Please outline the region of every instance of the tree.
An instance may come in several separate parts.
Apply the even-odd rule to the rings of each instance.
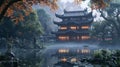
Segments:
[[[38,9],[37,12],[39,19],[44,29],[45,34],[49,35],[47,34],[51,33],[52,29],[51,31],[51,27],[52,23],[51,25],[52,21],[50,15],[49,15],[45,12],[46,11],[42,9]]]
[[[92,37],[95,38],[96,38],[103,41],[107,40],[107,38],[111,40],[108,41],[116,39],[117,35],[116,32],[117,32],[114,25],[109,23],[108,21],[100,21],[98,22],[93,22],[91,26],[90,32]]]
[[[40,21],[39,20],[36,12],[30,13],[29,16],[25,16],[25,19],[24,19],[25,21],[22,22],[19,22],[18,24],[16,24],[16,30],[17,31],[16,34],[18,38],[20,38],[21,40],[23,40],[22,42],[24,43],[24,40],[26,40],[29,41],[29,43],[31,42],[34,42],[31,44],[33,49],[34,48],[34,46],[38,46],[36,45],[36,41],[37,39],[36,38],[43,34],[44,32]],[[28,46],[27,44],[26,46]],[[30,44],[29,44],[30,45]],[[25,46],[25,45],[24,45]],[[33,45],[34,45],[34,46]]]
[[[12,44],[16,43],[18,45],[19,47],[21,43],[25,41],[19,42],[19,44],[15,42],[18,42],[16,41],[19,40],[20,41],[25,39],[31,42],[32,41],[33,43],[34,39],[35,38],[41,35],[42,33],[43,35],[43,29],[39,20],[36,12],[33,12],[29,14],[29,15],[24,17],[25,19],[24,20],[26,21],[21,21],[17,23],[17,24],[13,22],[10,18],[6,17],[4,17],[0,25],[0,38],[5,38],[6,40],[6,42],[10,43],[12,42],[11,41],[15,43],[12,43]],[[32,42],[32,49],[34,47]],[[14,16],[16,16],[16,13],[14,13]],[[29,43],[29,47],[27,44],[26,46],[28,46],[29,48],[30,44]],[[24,13],[22,11],[19,13]],[[24,44],[22,45],[25,46]]]
[[[118,2],[117,4],[118,0],[116,0],[116,2],[112,3],[114,2],[110,2],[108,6],[105,8],[99,8],[95,7],[97,11],[101,13],[101,17],[105,18],[104,19],[104,22],[103,20],[101,25],[101,21],[97,22],[98,23],[93,23],[94,31],[91,32],[99,36],[100,34],[100,38],[101,36],[103,41],[105,38],[106,37],[112,37],[110,38],[115,39],[120,36],[120,5]],[[108,36],[109,35],[111,36]]]
[[[30,13],[32,9],[32,5],[35,4],[39,3],[43,5],[47,5],[53,9],[56,9],[57,7],[56,1],[58,0],[1,0],[0,3],[0,20],[5,16],[13,18],[13,15],[12,17],[13,13],[22,9],[24,10],[27,15],[29,14],[27,13]],[[13,19],[16,19],[18,22],[18,19],[16,18]]]
[[[4,15],[9,17],[13,17],[12,18],[14,17],[12,16],[14,12],[16,12],[18,10],[24,9],[25,10],[25,14],[26,12],[28,16],[29,12],[31,12],[31,6],[34,4],[40,3],[40,4],[49,6],[50,7],[55,10],[56,9],[58,8],[57,4],[57,0],[3,0],[5,1],[0,1],[0,21],[2,19]],[[107,4],[111,1],[109,0],[91,0],[92,8],[94,9],[99,8],[103,8],[107,6]],[[75,3],[80,4],[82,3],[80,2],[85,0],[83,0],[75,0]],[[16,22],[19,20],[16,18],[13,19],[16,19]]]
[[[109,7],[103,10],[99,10],[101,14],[102,17],[108,22],[110,23],[108,24],[112,24],[115,28],[117,31],[118,32],[116,32],[119,38],[120,34],[120,28],[119,30],[120,26],[120,5],[119,4],[115,4],[111,3]],[[107,15],[108,16],[105,16],[105,12]]]
[[[101,21],[99,22],[94,22],[91,24],[90,35],[94,38],[96,38],[104,40],[104,33],[103,33],[105,25],[107,24]]]
[[[11,42],[12,44],[13,39],[15,36],[15,26],[13,22],[11,21],[12,20],[6,17],[2,20],[2,23],[0,25],[0,34],[1,32],[0,36],[1,40],[3,38],[5,38],[6,44],[8,44],[9,49],[11,46]],[[3,42],[2,40],[1,42]],[[2,44],[1,43],[1,45],[2,45]]]
[[[112,52],[113,51],[106,49],[98,49],[100,50],[96,50],[94,51],[92,59],[90,59],[89,58],[88,63],[90,63],[94,65],[100,65],[102,67],[103,66],[107,67],[105,66],[109,66],[108,61],[111,61],[112,57],[111,58]]]

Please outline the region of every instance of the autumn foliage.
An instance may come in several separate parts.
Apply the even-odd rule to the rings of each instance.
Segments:
[[[107,5],[108,7],[108,5],[111,0],[91,0],[91,8],[94,9],[102,9],[106,7]],[[76,2],[74,3],[81,4],[82,1],[86,1],[84,0],[73,0]]]
[[[82,0],[75,0],[73,1],[77,4],[81,4]]]
[[[24,15],[26,15],[26,16],[30,14],[32,11],[32,5],[34,4],[38,4],[38,3],[42,6],[46,6],[46,5],[50,7],[51,9],[56,10],[58,8],[57,4],[57,0],[1,0],[0,3],[0,20],[5,16],[9,17],[14,21],[17,23],[20,21],[23,21],[24,19]],[[91,0],[91,8],[94,9],[105,8],[106,7],[108,2],[110,2],[110,0]],[[84,0],[73,0],[76,2],[74,3],[81,4],[82,1],[86,1]],[[24,12],[25,13],[18,12],[20,11],[23,10]]]
[[[26,15],[26,16],[30,14],[32,11],[32,5],[34,4],[38,4],[38,2],[41,6],[45,6],[46,5],[50,7],[51,9],[56,10],[58,8],[57,3],[56,5],[57,0],[3,0],[1,4],[0,5],[0,15],[3,15],[1,14],[5,12],[4,16],[10,17],[13,21],[17,22],[25,20],[24,19],[24,15]],[[22,11],[20,10],[24,11],[23,15],[21,12],[18,11]]]
[[[111,0],[91,0],[92,5],[91,8],[94,9],[102,9],[108,6]]]

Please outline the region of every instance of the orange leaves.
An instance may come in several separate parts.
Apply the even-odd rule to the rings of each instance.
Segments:
[[[19,17],[13,16],[12,21],[16,22],[14,23],[17,24],[21,21],[24,21],[24,16],[21,14],[19,14]]]
[[[26,0],[22,0],[22,2],[26,2]]]
[[[22,4],[24,3],[20,1],[20,2],[15,3],[9,7],[5,15],[6,16],[11,18],[13,22],[14,20],[15,23],[16,24],[21,21],[24,21],[24,15],[19,13],[19,11],[24,10],[26,7]],[[17,15],[15,15],[16,12]]]
[[[30,13],[31,12],[25,12],[25,16],[28,16]]]
[[[4,5],[3,5],[1,6],[0,7],[0,15],[4,7]]]
[[[24,21],[24,17],[21,13],[19,16],[19,21]]]
[[[25,6],[23,2],[19,1],[21,2],[14,3],[11,7],[13,7],[13,10],[21,10],[26,8],[28,6]]]
[[[12,4],[11,4],[7,10],[5,15],[3,15],[11,18],[11,19],[17,23],[17,22],[24,21],[24,16],[28,16],[32,11],[32,5],[35,4],[40,3],[40,4],[49,6],[51,9],[56,10],[58,7],[56,3],[57,3],[57,0],[5,0],[5,1],[2,5],[1,7],[0,5],[0,14],[3,10],[8,4],[9,3],[13,1],[16,1]],[[22,11],[24,12],[24,14],[20,14],[18,13],[18,15],[17,12],[19,12]],[[14,15],[16,12],[17,15],[18,16]]]
[[[9,7],[5,15],[5,16],[10,17],[12,16],[14,11],[10,8]]]
[[[92,4],[91,8],[92,6],[92,9],[102,9],[106,7],[107,5],[108,7],[108,3],[112,0],[108,0],[106,3],[106,0],[91,0]]]
[[[91,0],[91,8],[94,9],[102,9],[108,6],[108,4],[112,1],[110,0]],[[81,4],[83,2],[81,1],[86,1],[84,0],[75,0],[73,1],[77,4]]]
[[[16,18],[12,16],[14,16],[14,12],[18,12],[22,10],[24,10],[24,12],[25,14],[23,15],[27,16],[31,13],[29,12],[32,12],[32,5],[35,4],[39,3],[44,6],[46,5],[50,7],[52,10],[56,10],[58,8],[57,4],[57,0],[14,0],[15,1],[17,1],[15,3],[10,6],[5,15],[5,16],[10,17],[12,18],[10,19],[14,19]],[[107,2],[106,1],[110,2],[109,1],[111,0],[91,0],[92,5],[92,9],[98,9],[105,8],[107,6]],[[0,7],[0,13],[4,10],[2,9],[6,7],[5,6],[10,2],[13,1],[13,0],[5,0],[4,4],[1,6]],[[74,3],[81,4],[82,1],[85,1],[83,0],[73,0],[76,2]],[[15,16],[21,18],[21,21],[25,20],[24,19],[24,17],[20,16]]]
[[[15,24],[18,24],[19,20],[19,18],[16,18],[15,20]]]
[[[73,1],[77,4],[81,4],[82,0],[75,0]]]
[[[57,1],[58,0],[53,0],[53,2],[51,6],[51,9],[52,7],[55,11],[58,7],[56,3]]]
[[[52,10],[56,10],[58,8],[57,4],[57,0],[39,0],[39,3],[44,6],[46,5],[50,7]]]

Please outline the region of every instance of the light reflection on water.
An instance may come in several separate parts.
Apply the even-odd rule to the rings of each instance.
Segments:
[[[73,43],[69,42],[71,43],[52,43],[52,45],[47,46],[46,49],[45,49],[42,51],[44,55],[46,57],[49,59],[51,58],[51,55],[55,53],[60,49],[67,49],[66,53],[67,52],[70,52],[68,51],[73,50],[74,51],[75,49],[76,53],[78,49],[84,49],[82,48],[86,47],[91,50],[102,49],[100,48],[107,49],[119,49],[120,45],[101,45],[90,43],[89,44],[85,43]],[[31,58],[32,54],[34,58],[34,49],[27,49],[29,50],[26,49],[27,50],[23,49],[14,48],[13,51],[17,57],[24,58],[30,57]],[[4,52],[8,49],[0,49],[1,52]],[[40,53],[39,51],[41,51],[39,48],[37,51],[37,53]],[[35,52],[36,54],[36,49]],[[64,50],[62,51],[65,52]],[[40,54],[37,55],[39,56]],[[75,60],[74,58],[73,61]],[[49,44],[51,44],[50,42]],[[70,50],[68,50],[69,48]],[[29,54],[28,52],[29,51]]]

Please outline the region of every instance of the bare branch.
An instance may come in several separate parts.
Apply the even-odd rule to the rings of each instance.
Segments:
[[[117,31],[118,35],[120,30],[117,24],[115,23],[113,19],[109,19],[106,17],[105,17],[103,12],[101,12],[103,11],[99,9],[100,12],[102,17],[107,21],[114,25],[116,29],[118,32]],[[118,16],[119,18],[119,15]]]
[[[112,21],[106,17],[105,16],[102,10],[99,9],[99,13],[100,12],[102,17],[107,21]]]
[[[117,16],[117,20],[120,24],[120,17],[119,19],[120,11],[120,10],[118,10],[117,14],[116,18]]]

